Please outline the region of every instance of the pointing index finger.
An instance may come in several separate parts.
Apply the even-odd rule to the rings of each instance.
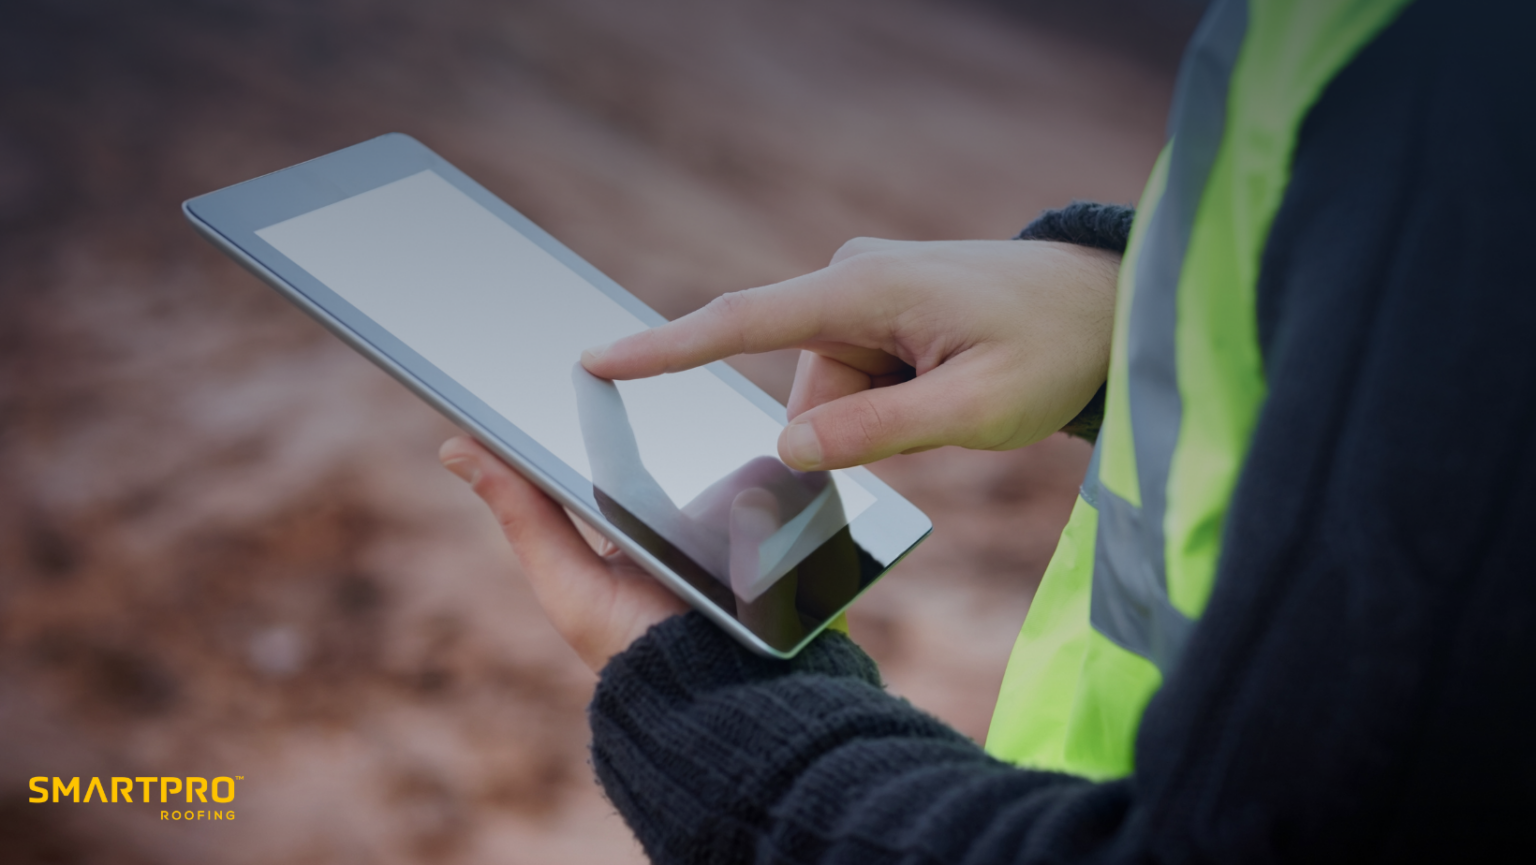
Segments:
[[[583,352],[582,363],[589,372],[602,378],[626,380],[685,370],[739,354],[763,352],[796,346],[817,337],[822,328],[826,290],[821,278],[824,270],[776,284],[722,295],[700,309],[674,321]]]

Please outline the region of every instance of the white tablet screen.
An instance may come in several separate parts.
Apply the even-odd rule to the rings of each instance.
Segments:
[[[560,261],[430,169],[256,231],[259,236],[540,443],[560,459],[714,572],[726,565],[698,549],[699,539],[678,538],[665,511],[701,507],[701,495],[757,459],[775,458],[780,423],[705,368],[618,384],[616,389],[577,370],[581,350],[645,329],[642,321]],[[770,582],[872,504],[874,497],[844,473],[832,472],[835,509],[781,514],[773,537],[762,542],[753,582]]]

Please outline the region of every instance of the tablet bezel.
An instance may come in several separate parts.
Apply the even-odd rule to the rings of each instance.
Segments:
[[[182,207],[191,224],[206,238],[464,429],[611,540],[686,600],[758,654],[790,658],[837,616],[817,624],[792,646],[771,645],[601,514],[591,483],[516,426],[257,235],[257,231],[429,169],[557,259],[652,328],[667,320],[502,200],[410,136],[394,132],[270,174],[188,200]],[[839,614],[931,531],[931,524],[921,512],[864,468],[845,469],[876,501],[848,525],[857,544],[879,568],[839,610]],[[714,362],[707,369],[782,425],[787,422],[783,406],[724,362]]]

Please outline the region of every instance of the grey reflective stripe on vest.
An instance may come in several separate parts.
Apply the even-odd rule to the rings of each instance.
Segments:
[[[1099,509],[1090,614],[1091,626],[1116,644],[1153,662],[1165,675],[1174,667],[1192,628],[1191,620],[1171,605],[1167,589],[1164,526],[1169,471],[1179,433],[1182,409],[1176,366],[1177,291],[1183,262],[1204,188],[1222,139],[1229,80],[1249,21],[1245,0],[1218,0],[1202,21],[1184,57],[1168,130],[1173,141],[1164,193],[1149,218],[1137,260],[1127,336],[1128,392],[1141,507],[1134,507],[1098,482],[1096,452],[1085,487],[1085,498]]]

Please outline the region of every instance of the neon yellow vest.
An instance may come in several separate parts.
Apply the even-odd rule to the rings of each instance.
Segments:
[[[1268,230],[1283,196],[1300,125],[1328,82],[1405,7],[1407,0],[1216,0],[1185,54],[1170,124],[1170,137],[1143,195],[1121,270],[1105,417],[1088,476],[1011,655],[988,737],[987,750],[1005,761],[1103,779],[1132,772],[1134,739],[1146,704],[1177,661],[1213,587],[1225,514],[1266,390],[1255,315],[1256,283]]]

